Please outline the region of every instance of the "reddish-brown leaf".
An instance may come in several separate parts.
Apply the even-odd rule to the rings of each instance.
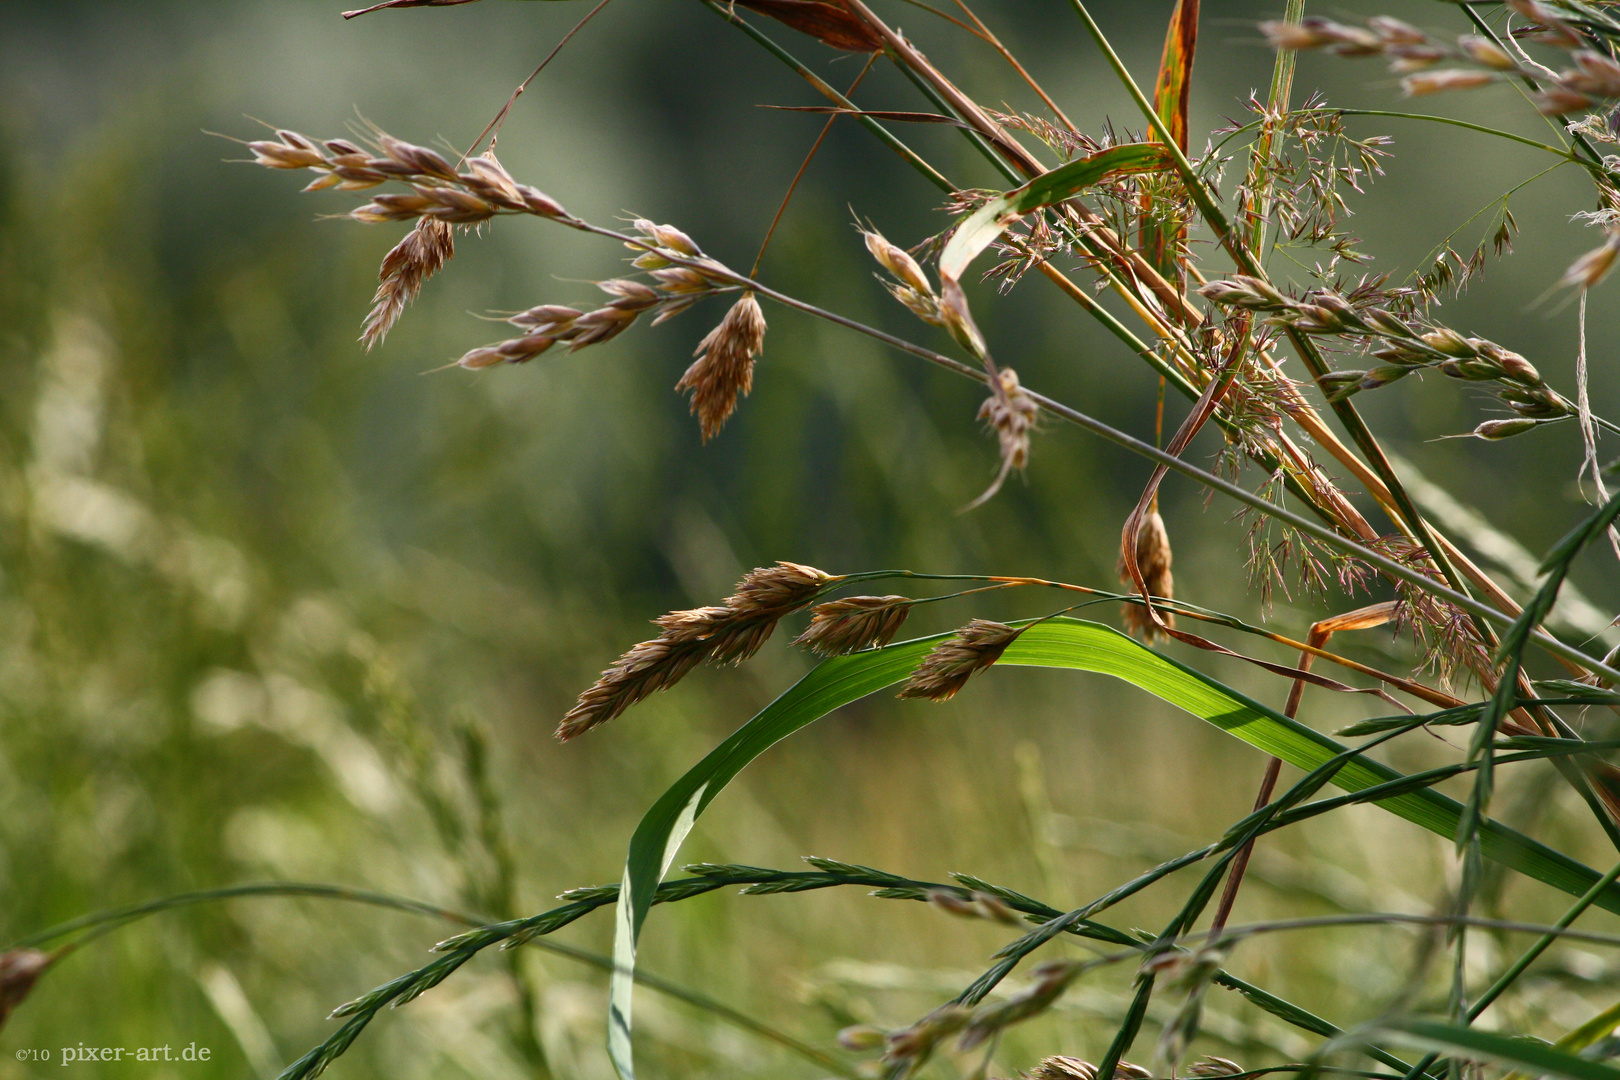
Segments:
[[[831,47],[846,51],[865,53],[880,51],[884,43],[871,29],[845,9],[819,0],[734,0],[736,5],[771,17],[800,32],[813,37]]]

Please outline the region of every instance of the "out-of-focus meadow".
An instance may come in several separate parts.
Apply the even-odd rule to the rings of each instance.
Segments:
[[[782,634],[743,668],[702,671],[586,739],[558,746],[550,731],[577,694],[662,611],[717,601],[747,568],[789,558],[829,570],[1021,573],[1111,587],[1120,526],[1149,470],[1074,429],[1043,429],[1026,475],[981,509],[957,513],[995,473],[974,387],[827,325],[775,307],[754,390],[724,433],[705,447],[673,386],[718,305],[581,353],[475,374],[439,366],[499,333],[479,317],[543,302],[587,301],[626,253],[542,222],[503,220],[471,237],[376,352],[355,342],[381,257],[405,228],[325,220],[353,202],[232,161],[266,122],[331,137],[364,120],[419,143],[464,146],[585,7],[489,2],[339,20],[337,0],[122,4],[67,1],[0,8],[0,937],[8,941],[85,912],[211,886],[277,878],[385,890],[487,915],[541,911],[564,888],[617,881],[633,823],[665,786],[810,666]],[[964,870],[1068,908],[1217,833],[1252,801],[1261,755],[1140,693],[1098,677],[1012,669],[979,680],[950,705],[863,701],[796,735],[747,770],[697,827],[681,857],[790,868],[813,853],[933,880]],[[635,213],[679,225],[732,265],[746,265],[823,117],[757,107],[818,104],[803,84],[698,4],[617,0],[533,83],[500,138],[511,172],[599,223]],[[70,1065],[76,1076],[268,1077],[331,1031],[330,1008],[420,962],[454,924],[326,900],[251,898],[162,913],[89,944],[50,971],[5,1028],[0,1079],[57,1074],[61,1046],[207,1045],[209,1063]],[[848,890],[789,896],[714,895],[655,911],[642,945],[644,967],[824,1047],[847,1022],[905,1022],[955,993],[1010,932]],[[840,122],[810,169],[762,265],[767,282],[914,338],[921,329],[876,287],[852,214],[908,245],[944,227],[936,194],[852,123]],[[1411,465],[1473,505],[1480,519],[1448,526],[1485,549],[1489,527],[1539,553],[1579,515],[1575,426],[1503,445],[1451,440],[1487,415],[1469,394],[1431,380],[1365,406]],[[1357,909],[1427,910],[1453,865],[1446,842],[1368,808],[1350,830],[1307,827],[1264,842],[1238,918]],[[1469,153],[1469,133],[1364,118],[1354,130],[1395,136],[1388,174],[1352,205],[1375,268],[1403,272],[1498,193],[1544,166],[1532,151]],[[366,1031],[333,1076],[532,1076],[511,968],[489,955]],[[1574,369],[1573,313],[1542,293],[1592,236],[1566,216],[1587,206],[1580,177],[1558,172],[1515,197],[1519,248],[1447,309],[1453,319],[1524,352],[1551,377]],[[1150,438],[1156,380],[1075,308],[1034,278],[980,321],[1027,383]],[[1248,945],[1234,969],[1344,1024],[1367,1018],[1403,980],[1419,946],[1410,931],[1362,930]],[[1064,5],[997,2],[983,10],[1084,129],[1136,119]],[[815,1068],[694,1008],[643,990],[638,1003],[647,1076],[811,1076]],[[557,1077],[605,1078],[603,973],[559,955],[518,951],[541,1049]],[[1165,490],[1179,597],[1257,618],[1240,573],[1244,528],[1186,484]],[[1270,5],[1208,3],[1192,113],[1195,143],[1269,76],[1271,58],[1252,26]],[[1127,973],[1113,972],[1001,1044],[1004,1071],[1051,1053],[1097,1054],[1123,1007]],[[1577,1022],[1612,995],[1620,967],[1575,948],[1546,964],[1527,1024]],[[1208,1006],[1206,1048],[1255,1066],[1300,1053],[1296,1034],[1219,990]],[[894,15],[988,99],[1027,105],[990,51],[969,49],[915,8]],[[1562,789],[1506,777],[1503,815],[1578,854],[1604,859],[1593,835],[1561,831]],[[1382,69],[1313,56],[1300,79],[1338,104],[1402,108]],[[1150,78],[1169,2],[1096,5],[1142,78]],[[919,631],[1042,612],[1045,599],[1018,596],[924,608]],[[1000,184],[949,128],[917,128],[914,140],[965,184]],[[1538,121],[1505,89],[1437,108],[1533,134]],[[1365,600],[1276,596],[1271,618],[1283,633]],[[1172,644],[1169,652],[1280,705],[1278,682]],[[1323,731],[1383,707],[1311,692],[1304,716]],[[1589,559],[1574,578],[1602,612],[1620,604],[1620,576]],[[1380,630],[1344,647],[1354,655],[1410,665],[1411,649]],[[1339,5],[1448,26],[1450,5]],[[919,109],[899,78],[878,68],[865,100]],[[601,954],[612,932],[606,911],[559,936]],[[1151,892],[1124,906],[1119,925],[1152,925],[1170,910]],[[1607,348],[1595,352],[1597,408],[1620,409]],[[1592,308],[1593,341],[1610,342],[1620,322],[1603,292]],[[1509,880],[1520,911],[1562,910],[1535,885]],[[20,1048],[51,1049],[50,1065],[15,1061]],[[848,82],[858,60],[828,64],[831,81]],[[467,747],[488,747],[482,788]]]

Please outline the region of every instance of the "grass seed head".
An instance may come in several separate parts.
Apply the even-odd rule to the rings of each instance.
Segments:
[[[1495,82],[1498,77],[1492,72],[1462,69],[1446,69],[1437,71],[1424,71],[1411,74],[1402,79],[1401,84],[1404,93],[1408,96],[1423,96],[1441,92],[1477,88]]]
[[[1022,631],[1002,623],[975,618],[952,637],[933,649],[910,675],[898,694],[899,698],[924,698],[938,702],[947,701],[957,693],[972,676],[994,664]]]
[[[1136,537],[1136,560],[1150,596],[1173,599],[1172,552],[1167,530],[1161,515],[1155,509],[1144,517]],[[1128,632],[1151,643],[1161,633],[1142,608],[1135,604],[1126,604],[1122,618]],[[1174,614],[1160,610],[1158,616],[1167,627],[1174,627]],[[1130,584],[1122,552],[1117,571],[1122,580]]]
[[[1564,286],[1588,290],[1600,283],[1611,272],[1620,253],[1620,231],[1611,231],[1602,246],[1584,254],[1569,267],[1559,283]]]
[[[909,616],[911,600],[901,595],[847,597],[815,606],[810,626],[793,642],[824,656],[844,655],[864,648],[885,646],[891,641]]]
[[[1095,1065],[1075,1057],[1059,1055],[1043,1059],[1034,1069],[1025,1074],[1026,1080],[1096,1080],[1097,1070]]]
[[[379,284],[373,299],[373,307],[365,320],[361,340],[368,350],[382,342],[408,303],[416,297],[424,283],[454,255],[454,241],[451,225],[425,216],[384,258],[379,273]]]
[[[1465,35],[1458,38],[1458,49],[1475,62],[1492,69],[1502,71],[1511,71],[1517,68],[1517,62],[1507,53],[1489,39],[1479,35]]]
[[[660,637],[633,645],[586,690],[560,724],[555,735],[564,742],[613,719],[654,692],[672,686],[700,663],[736,663],[748,658],[770,637],[779,619],[811,602],[822,587],[840,579],[810,566],[781,561],[775,566],[751,570],[722,604],[670,612],[654,620],[661,630]]]
[[[1187,1069],[1189,1076],[1201,1078],[1211,1078],[1241,1074],[1245,1071],[1242,1066],[1230,1060],[1211,1055],[1207,1055]]]
[[[761,353],[766,325],[760,306],[750,291],[735,303],[718,326],[700,342],[695,362],[688,368],[676,385],[677,390],[691,392],[690,411],[699,418],[703,441],[707,441],[717,434],[735,409],[739,397],[751,391],[755,358]]]
[[[700,662],[708,650],[702,641],[679,643],[660,637],[634,646],[603,672],[596,682],[580,696],[575,706],[564,716],[555,734],[558,741],[567,741],[614,719],[630,707],[655,692],[675,684]]]
[[[35,949],[19,948],[0,954],[0,1028],[4,1025],[7,1018],[28,996],[39,977],[53,962],[51,955]]]
[[[1471,433],[1476,437],[1489,441],[1495,441],[1512,437],[1532,430],[1539,425],[1540,421],[1521,417],[1510,419],[1488,420],[1479,424]]]

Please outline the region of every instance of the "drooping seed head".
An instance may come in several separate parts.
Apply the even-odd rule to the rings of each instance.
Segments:
[[[640,218],[633,221],[633,227],[645,237],[658,246],[684,256],[698,256],[700,251],[695,242],[681,230],[671,225],[655,223],[648,219]]]
[[[1571,90],[1596,98],[1609,98],[1620,97],[1620,65],[1610,58],[1588,49],[1581,49],[1573,53],[1571,58],[1575,65],[1574,69],[1563,74],[1560,79],[1561,84]]]
[[[885,646],[891,641],[909,616],[911,599],[901,596],[850,596],[815,606],[810,626],[793,642],[824,656],[844,655],[864,648]]]
[[[0,954],[0,1026],[4,1025],[7,1018],[28,996],[40,975],[49,967],[54,960],[50,954],[30,948],[18,948]]]
[[[983,919],[1010,925],[1019,925],[1023,923],[1019,915],[998,898],[975,890],[965,898],[948,888],[935,888],[927,891],[925,898],[928,903],[942,911],[964,918]]]
[[[575,706],[564,716],[555,734],[558,741],[567,741],[615,718],[631,706],[657,691],[675,684],[702,660],[707,650],[703,641],[673,643],[661,637],[634,646],[603,672],[597,681],[581,695]]]
[[[1001,623],[976,618],[930,652],[910,675],[898,694],[899,698],[925,698],[938,702],[949,700],[976,674],[993,665],[1022,631]]]
[[[1613,268],[1620,253],[1620,230],[1611,231],[1603,245],[1584,254],[1571,265],[1559,282],[1563,286],[1589,290],[1606,278]]]
[[[874,258],[900,282],[914,291],[926,295],[933,295],[933,289],[921,267],[909,253],[890,242],[877,231],[862,229],[862,234],[867,248]]]
[[[1412,45],[1425,43],[1427,39],[1426,35],[1411,24],[1390,16],[1375,16],[1368,20],[1368,28],[1372,31],[1383,41],[1390,44]]]
[[[1408,96],[1423,96],[1441,92],[1476,88],[1496,82],[1497,76],[1490,72],[1462,69],[1446,69],[1438,71],[1425,71],[1407,75],[1401,82],[1403,92]]]
[[[435,219],[421,218],[413,229],[384,258],[379,273],[379,284],[373,299],[373,306],[364,323],[361,340],[368,350],[382,342],[408,303],[416,297],[424,283],[454,255],[454,242],[451,226]]]
[[[1554,85],[1532,95],[1532,100],[1542,114],[1549,116],[1560,116],[1590,108],[1597,103],[1591,97],[1568,88]]]
[[[887,1033],[884,1029],[871,1025],[862,1024],[843,1028],[837,1033],[836,1040],[840,1046],[853,1052],[860,1052],[874,1050],[884,1046],[887,1038]]]
[[[1231,1060],[1211,1055],[1207,1055],[1199,1061],[1188,1068],[1188,1075],[1195,1077],[1208,1079],[1217,1077],[1238,1075],[1245,1071],[1243,1067]]]
[[[1173,599],[1174,590],[1172,569],[1173,555],[1166,527],[1162,517],[1156,510],[1151,510],[1143,519],[1136,537],[1135,550],[1136,561],[1149,595],[1160,599]],[[1151,620],[1144,609],[1135,604],[1126,604],[1122,617],[1128,633],[1150,643],[1163,633]],[[1126,584],[1134,584],[1128,574],[1122,551],[1115,571]],[[1174,628],[1174,613],[1160,610],[1157,615],[1165,627]]]
[[[1003,1000],[977,1009],[958,1042],[960,1050],[969,1050],[1011,1025],[1046,1011],[1085,969],[1085,963],[1077,960],[1055,960],[1040,964],[1031,971],[1034,980],[1026,987]]]
[[[1060,1055],[1046,1058],[1037,1064],[1027,1075],[1027,1080],[1096,1080],[1097,1070],[1095,1064],[1073,1057]]]
[[[1458,38],[1458,48],[1471,59],[1483,66],[1502,71],[1513,71],[1519,66],[1513,58],[1488,38],[1478,35],[1465,35]]]
[[[1512,419],[1487,420],[1479,424],[1472,432],[1473,436],[1489,441],[1496,441],[1525,433],[1539,426],[1540,421],[1521,417]]]
[[[699,418],[702,437],[705,442],[715,436],[735,409],[739,398],[751,391],[755,358],[761,353],[766,326],[762,311],[752,293],[748,291],[732,306],[720,324],[703,339],[697,350],[697,358],[676,384],[677,391],[691,391],[690,411]]]

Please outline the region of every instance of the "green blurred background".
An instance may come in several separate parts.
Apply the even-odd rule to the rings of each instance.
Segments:
[[[957,514],[995,472],[972,386],[833,327],[775,308],[753,395],[707,447],[672,387],[719,306],[581,353],[479,374],[432,369],[500,334],[477,316],[543,302],[590,302],[594,280],[623,272],[623,250],[539,223],[506,219],[458,242],[458,256],[371,355],[355,342],[381,256],[404,230],[334,221],[352,197],[297,194],[295,178],[232,163],[263,121],[330,138],[365,119],[412,142],[465,146],[585,6],[490,2],[340,20],[337,0],[110,3],[0,4],[0,937],[9,941],[80,913],[180,891],[258,879],[329,881],[489,911],[498,863],[480,832],[461,732],[479,731],[516,875],[516,911],[539,911],[562,889],[617,880],[633,822],[669,782],[810,666],[781,635],[740,670],[704,670],[591,737],[560,747],[549,733],[578,692],[662,611],[717,601],[746,568],[788,558],[838,572],[875,568],[1032,574],[1109,587],[1120,524],[1147,475],[1145,464],[1073,430],[1047,424],[1026,476],[978,511]],[[1261,756],[1140,694],[1099,678],[1017,670],[984,677],[946,707],[877,698],[843,710],[760,759],[700,822],[682,857],[790,868],[814,853],[932,880],[962,869],[1069,908],[1224,829],[1251,801]],[[758,108],[820,103],[796,78],[696,3],[617,0],[534,82],[500,137],[510,170],[598,223],[635,213],[677,224],[730,264],[745,267],[822,118]],[[198,1043],[215,1051],[209,1064],[67,1066],[81,1075],[265,1079],[332,1030],[331,1007],[423,961],[449,924],[319,900],[251,899],[160,915],[95,943],[51,971],[4,1030],[0,1080],[57,1074],[60,1046]],[[781,897],[711,896],[656,911],[643,944],[645,967],[822,1045],[847,1022],[905,1023],[959,990],[1008,932],[848,891]],[[852,215],[908,246],[946,225],[936,193],[851,123],[840,123],[807,174],[761,271],[777,287],[936,347],[943,345],[876,288]],[[1455,383],[1411,381],[1359,400],[1389,444],[1493,528],[1539,552],[1580,514],[1574,425],[1511,442],[1443,441],[1493,413]],[[1371,810],[1267,840],[1237,916],[1424,908],[1444,892],[1449,845]],[[1547,164],[1535,152],[1409,121],[1353,121],[1353,131],[1395,136],[1389,174],[1352,203],[1363,248],[1399,277],[1491,198]],[[1459,326],[1525,352],[1560,389],[1573,388],[1574,313],[1546,288],[1596,237],[1567,218],[1592,200],[1576,170],[1562,170],[1515,196],[1519,250],[1442,311]],[[365,1034],[333,1076],[532,1076],[509,968],[488,956]],[[1036,280],[975,308],[999,356],[1034,386],[1140,435],[1151,434],[1155,380],[1070,303]],[[1364,930],[1247,946],[1235,970],[1344,1024],[1371,1016],[1404,979],[1416,938]],[[1138,121],[1064,4],[999,1],[981,10],[1082,127]],[[638,1003],[647,1076],[813,1076],[814,1066],[645,990]],[[559,1077],[605,1078],[603,976],[571,960],[524,950],[538,1042]],[[1164,490],[1180,597],[1253,617],[1232,509],[1173,479]],[[1193,105],[1196,141],[1269,80],[1271,58],[1253,27],[1274,5],[1208,2]],[[1002,1043],[1002,1074],[1052,1053],[1100,1054],[1128,988],[1117,971]],[[1607,1002],[1615,969],[1598,956],[1564,950],[1508,1017],[1556,1033]],[[879,5],[982,101],[1030,105],[996,58],[913,7]],[[1257,1065],[1302,1053],[1298,1035],[1231,998],[1216,997],[1202,1048]],[[1603,860],[1591,832],[1543,780],[1513,780],[1503,803],[1541,838]],[[1299,81],[1339,104],[1405,109],[1391,77],[1367,63],[1307,57]],[[1169,1],[1094,5],[1141,79],[1151,79]],[[1506,89],[1421,105],[1545,138],[1546,128]],[[919,630],[1043,612],[1051,598],[1020,594],[922,609]],[[996,187],[999,179],[947,128],[905,132],[957,183]],[[1609,347],[1620,319],[1603,291],[1591,310],[1596,408],[1620,411]],[[1454,33],[1465,29],[1448,4],[1338,4],[1330,15],[1387,12]],[[1271,618],[1284,634],[1366,599],[1278,597]],[[1601,612],[1620,606],[1620,574],[1592,557],[1574,579]],[[1276,704],[1277,682],[1173,645],[1169,651]],[[896,74],[878,67],[861,97],[875,107],[922,108]],[[1312,692],[1306,718],[1323,730],[1379,708]],[[1411,664],[1410,645],[1373,632],[1344,648],[1380,664]],[[1119,925],[1153,925],[1173,909],[1174,885],[1123,906]],[[766,24],[841,84],[858,65]],[[1559,911],[1543,890],[1507,882],[1516,915]],[[612,927],[603,912],[561,938],[605,952]],[[1483,526],[1451,514],[1451,531],[1489,549]],[[1459,234],[1465,254],[1488,226],[1489,213]],[[51,1065],[14,1061],[22,1048],[52,1049]]]

